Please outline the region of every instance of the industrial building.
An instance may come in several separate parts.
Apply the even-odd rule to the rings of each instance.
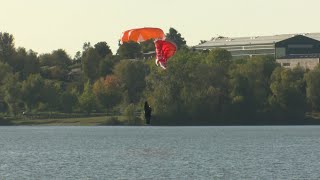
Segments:
[[[231,53],[234,58],[239,58],[251,56],[264,55],[273,55],[280,64],[285,67],[292,68],[298,65],[305,68],[311,69],[319,64],[320,52],[320,33],[307,33],[305,34],[288,34],[269,36],[240,37],[231,38],[227,37],[221,37],[214,38],[201,44],[194,46],[195,49],[200,50],[208,50],[216,48],[222,48],[227,50]]]

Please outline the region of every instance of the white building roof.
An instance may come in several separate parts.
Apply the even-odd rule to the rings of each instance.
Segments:
[[[204,49],[217,47],[228,46],[234,46],[253,45],[274,44],[280,41],[293,37],[297,35],[302,35],[320,41],[320,33],[306,33],[302,34],[287,34],[268,36],[264,36],[244,37],[232,37],[212,38],[211,40],[201,44],[194,46],[194,48],[199,49]]]

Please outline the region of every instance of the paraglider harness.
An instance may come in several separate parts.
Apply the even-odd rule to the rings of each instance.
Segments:
[[[146,124],[150,125],[151,117],[152,108],[149,106],[147,102],[145,102],[144,109],[145,114]]]

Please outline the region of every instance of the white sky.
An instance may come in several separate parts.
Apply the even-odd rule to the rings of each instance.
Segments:
[[[320,32],[320,24],[318,19],[320,16],[320,0],[314,0],[198,0],[105,0],[0,0],[1,9],[0,12],[0,31],[9,33],[14,35],[16,47],[24,47],[27,49],[31,49],[39,53],[47,53],[60,48],[65,49],[72,58],[77,51],[81,51],[84,42],[89,42],[93,45],[98,42],[102,41],[106,41],[114,53],[118,48],[118,41],[123,31],[134,28],[143,27],[157,27],[162,28],[166,34],[171,26],[175,28],[185,39],[190,46],[198,44],[202,40],[207,40],[219,35],[232,37],[243,36],[270,35],[292,33],[297,33]]]

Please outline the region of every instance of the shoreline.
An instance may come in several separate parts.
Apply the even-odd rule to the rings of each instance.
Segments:
[[[149,125],[140,122],[138,123],[129,123],[121,117],[115,121],[109,117],[103,116],[101,117],[93,117],[71,118],[47,119],[24,119],[8,120],[1,122],[0,126],[160,126],[158,127],[165,126],[179,126],[183,127],[194,126],[316,126],[320,125],[320,119],[311,119],[309,118],[304,121],[306,122],[294,123],[263,123],[259,124],[257,123],[253,124],[247,123],[240,123],[242,124],[236,123],[234,124],[230,123],[220,124],[222,123],[212,124],[176,124],[172,123],[168,124],[158,124],[156,123]]]

